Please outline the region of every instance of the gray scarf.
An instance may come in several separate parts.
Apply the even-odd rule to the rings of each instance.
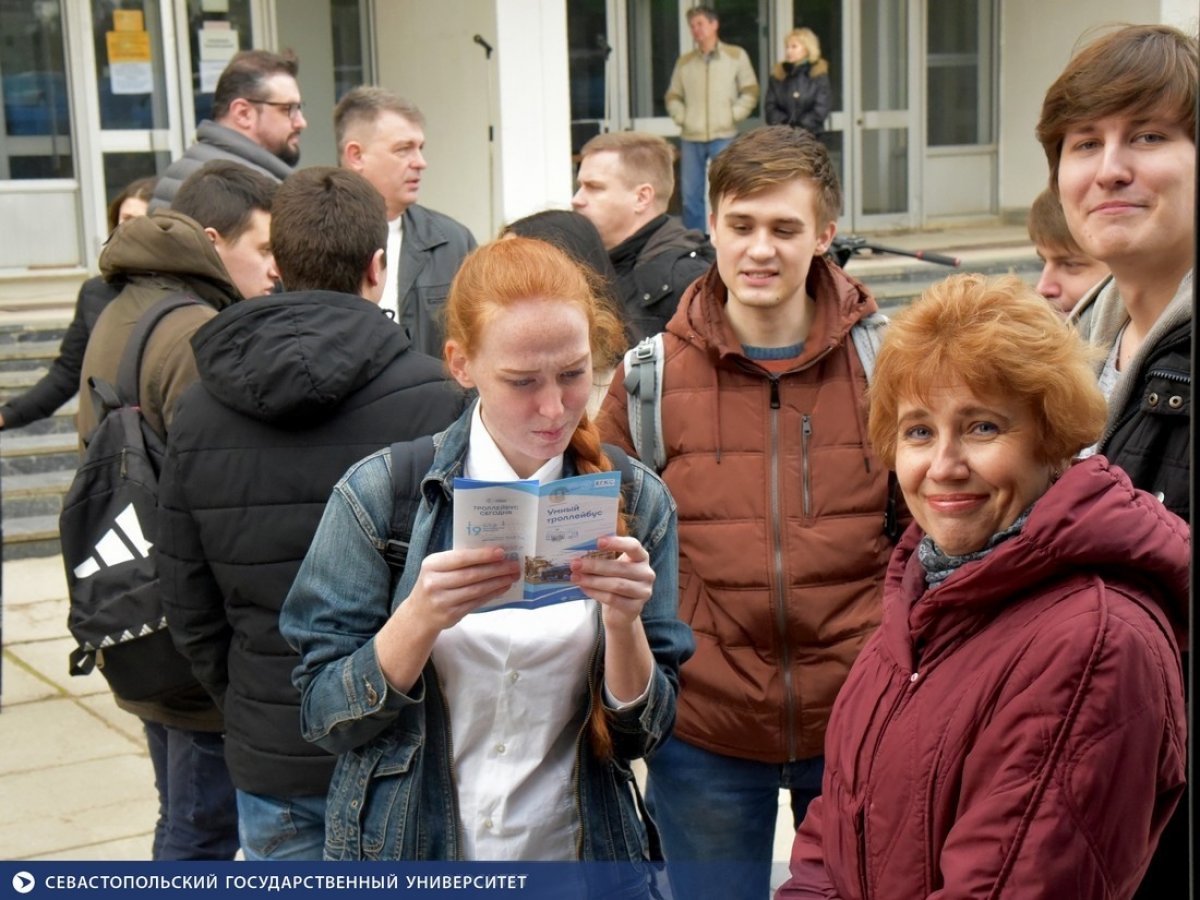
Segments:
[[[958,556],[947,554],[939,548],[930,536],[926,535],[920,542],[917,549],[918,560],[925,571],[925,580],[930,589],[937,587],[959,568],[968,563],[982,559],[992,552],[999,544],[1020,533],[1032,510],[1032,504],[1007,528],[993,535],[980,550]]]

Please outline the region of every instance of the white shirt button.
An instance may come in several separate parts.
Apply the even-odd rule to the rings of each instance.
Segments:
[[[504,743],[498,743],[494,746],[497,753],[503,755],[506,751],[506,747]]]

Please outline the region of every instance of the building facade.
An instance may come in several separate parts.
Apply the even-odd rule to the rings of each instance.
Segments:
[[[209,113],[216,76],[236,49],[291,47],[301,59],[300,82],[309,126],[301,141],[303,165],[335,162],[330,111],[340,95],[357,83],[380,83],[414,100],[425,111],[428,162],[420,201],[460,219],[483,241],[507,221],[549,206],[566,206],[572,193],[573,155],[587,138],[601,130],[636,129],[674,136],[662,100],[676,56],[692,46],[685,18],[689,0],[0,0],[0,308],[59,301],[94,265],[105,235],[106,202],[129,180],[161,170],[191,142],[197,122]],[[722,39],[747,49],[764,85],[790,28],[803,24],[817,32],[830,67],[835,101],[826,139],[844,180],[843,230],[876,231],[1020,215],[1045,182],[1045,162],[1032,133],[1044,91],[1088,31],[1112,22],[1166,22],[1195,31],[1197,13],[1188,0],[717,0]]]

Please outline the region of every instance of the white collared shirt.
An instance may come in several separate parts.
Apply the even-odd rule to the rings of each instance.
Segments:
[[[398,287],[403,236],[402,215],[388,222],[388,237],[386,251],[385,288],[379,305],[383,309],[392,311],[394,321],[400,325],[400,317]]]
[[[588,666],[597,635],[596,601],[589,599],[534,609],[511,608],[466,615],[456,626],[440,633],[431,655],[449,707],[455,772],[465,856],[468,860],[575,860],[580,824],[572,782],[576,744],[586,711]],[[517,476],[484,426],[476,403],[464,469],[465,477],[490,480],[517,480]],[[562,477],[562,455],[548,461],[532,478],[542,482]]]

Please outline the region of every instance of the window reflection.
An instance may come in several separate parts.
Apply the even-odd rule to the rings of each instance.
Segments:
[[[214,48],[214,42],[204,40],[205,32],[229,29],[236,33],[236,50],[253,49],[250,8],[250,0],[228,0],[226,12],[205,12],[203,0],[188,0],[187,7],[193,101],[194,124],[198,125],[202,120],[211,118],[216,80],[228,61],[219,58]]]
[[[4,37],[0,61],[0,84],[3,100],[0,116],[5,139],[0,145],[0,179],[72,178],[74,173],[71,144],[70,101],[66,76],[61,4],[56,0],[0,0],[0,34]]]

